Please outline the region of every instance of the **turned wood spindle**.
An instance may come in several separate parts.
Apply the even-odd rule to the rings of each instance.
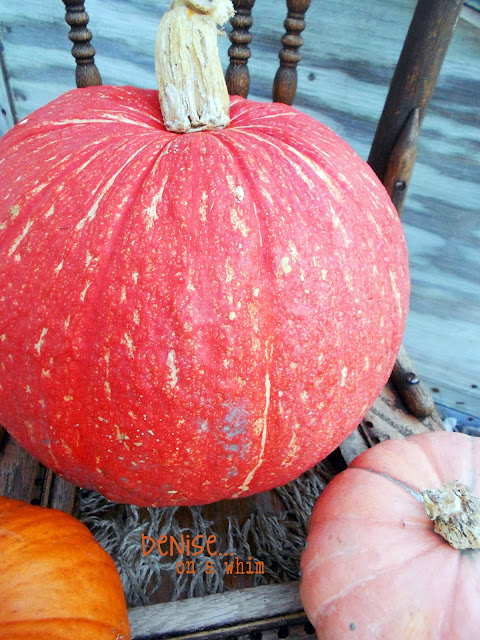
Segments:
[[[280,62],[280,66],[275,76],[273,88],[273,101],[292,105],[295,96],[297,85],[297,66],[301,58],[299,50],[303,43],[303,39],[299,34],[304,30],[306,25],[304,20],[305,14],[310,5],[310,0],[287,0],[288,13],[284,25],[286,32],[282,38],[283,47],[279,54]]]
[[[255,0],[234,0],[233,4],[235,11],[235,15],[230,20],[232,27],[229,37],[232,44],[228,51],[230,62],[226,72],[226,81],[229,95],[238,95],[245,98],[248,96],[250,79],[247,64],[250,54],[249,44],[252,40],[252,35],[248,32],[254,22],[251,13]]]
[[[68,35],[69,39],[74,43],[71,52],[76,61],[76,85],[80,88],[103,84],[100,75],[94,61],[95,49],[91,44],[92,34],[87,27],[89,21],[89,17],[85,10],[85,3],[77,0],[63,0],[66,8],[65,20],[71,29]]]

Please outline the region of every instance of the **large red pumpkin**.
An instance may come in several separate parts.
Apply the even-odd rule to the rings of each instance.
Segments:
[[[332,451],[355,427],[385,383],[392,368],[405,325],[409,291],[407,255],[401,224],[387,194],[369,167],[334,132],[291,107],[232,98],[229,127],[181,135],[164,129],[156,91],[105,86],[71,91],[21,121],[0,142],[0,255],[0,422],[38,459],[80,486],[96,488],[111,499],[143,505],[201,503],[258,492],[289,481]]]

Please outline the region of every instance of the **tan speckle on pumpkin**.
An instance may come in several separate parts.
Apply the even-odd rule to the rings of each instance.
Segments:
[[[132,338],[126,333],[124,335],[124,344],[126,344],[128,350],[131,357],[135,356],[134,355],[135,349]]]
[[[85,301],[86,295],[88,290],[91,285],[91,282],[87,282],[86,286],[85,286],[80,295],[80,299],[83,301]]]
[[[8,255],[11,256],[16,250],[21,242],[25,237],[31,228],[33,224],[33,220],[28,220],[20,235],[18,236],[12,244],[8,252]]]
[[[15,205],[11,206],[9,211],[11,216],[12,221],[13,220],[19,215],[20,211],[20,206],[18,205]]]
[[[166,364],[170,371],[169,376],[169,381],[168,383],[172,390],[174,389],[178,382],[178,378],[179,368],[176,367],[175,360],[175,350],[171,349],[168,354]]]
[[[35,349],[40,356],[42,346],[44,341],[44,338],[47,332],[48,332],[48,328],[43,328],[39,339],[37,343],[34,346]]]
[[[245,222],[240,216],[238,211],[234,207],[230,211],[230,220],[233,227],[235,231],[239,231],[244,238],[247,238],[250,231],[250,229]]]
[[[235,276],[235,272],[232,266],[232,262],[230,257],[227,257],[225,268],[226,272],[226,276],[225,281],[227,283],[231,282]]]
[[[282,258],[280,262],[281,263],[281,267],[283,271],[285,274],[289,274],[292,270],[292,268],[289,263],[289,258],[290,257],[286,256]]]

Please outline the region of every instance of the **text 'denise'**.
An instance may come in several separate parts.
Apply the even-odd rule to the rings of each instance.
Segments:
[[[168,536],[164,534],[155,539],[142,533],[142,553],[144,557],[150,555],[153,551],[163,557],[172,557],[179,556],[183,558],[177,562],[176,569],[178,574],[196,574],[196,568],[195,560],[199,556],[205,556],[223,558],[226,575],[251,575],[264,573],[264,561],[254,560],[249,556],[247,560],[242,560],[232,553],[223,553],[216,550],[217,537],[213,534],[207,536],[203,534],[197,535],[192,538],[189,534],[180,534],[179,538],[172,535]],[[206,574],[213,574],[215,570],[212,560],[207,560],[202,568]]]

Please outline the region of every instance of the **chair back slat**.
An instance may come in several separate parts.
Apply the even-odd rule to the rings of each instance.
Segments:
[[[403,47],[394,72],[382,114],[378,123],[368,161],[380,180],[384,181],[393,148],[413,110],[418,109],[420,126],[431,98],[463,4],[463,0],[418,0]]]

